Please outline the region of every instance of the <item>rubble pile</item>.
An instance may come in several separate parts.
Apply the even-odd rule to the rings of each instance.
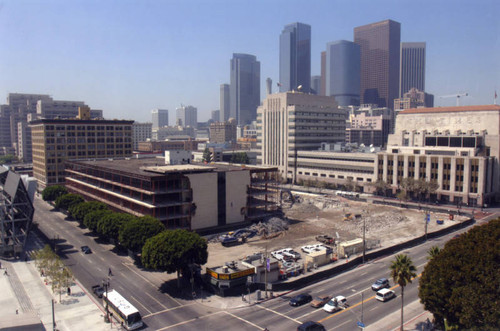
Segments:
[[[282,232],[288,230],[289,226],[288,220],[277,217],[273,217],[269,219],[252,225],[247,229],[256,231],[260,235],[266,235],[266,236]]]
[[[363,217],[365,222],[366,230],[366,236],[373,236],[382,232],[388,231],[390,229],[402,225],[403,223],[410,222],[409,218],[403,215],[395,213],[388,212],[384,212],[376,215],[364,215],[361,218],[349,221],[345,221],[340,224],[339,228],[344,231],[350,232],[357,235],[362,236],[363,232]]]

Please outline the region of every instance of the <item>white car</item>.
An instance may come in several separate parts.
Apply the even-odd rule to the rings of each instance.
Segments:
[[[326,247],[321,244],[312,244],[314,245],[310,245],[302,246],[301,249],[302,251],[308,254],[309,253],[322,250],[326,250]]]
[[[336,296],[326,304],[323,306],[323,310],[329,313],[332,313],[340,310],[345,308],[347,305],[347,299],[343,296]]]
[[[376,294],[375,298],[380,301],[384,302],[391,299],[396,296],[394,291],[386,288],[384,288],[376,292]]]

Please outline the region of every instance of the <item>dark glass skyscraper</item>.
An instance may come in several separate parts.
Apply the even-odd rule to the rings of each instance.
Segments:
[[[425,91],[425,73],[426,51],[426,42],[401,42],[400,79],[400,85],[399,92],[401,97],[412,88],[416,88],[420,91]]]
[[[226,121],[229,119],[230,115],[230,91],[229,84],[221,84],[220,87],[220,120],[222,121]]]
[[[239,126],[249,124],[256,119],[257,115],[256,111],[260,103],[260,63],[254,55],[244,54],[234,54],[230,62],[230,113],[229,117],[235,118]]]
[[[299,23],[294,23],[285,26],[280,36],[280,92],[284,92],[294,90],[298,90],[298,86],[302,86],[301,91],[310,93],[311,65],[311,29],[310,25]]]
[[[367,103],[376,104],[381,107],[393,107],[395,98],[399,96],[400,42],[400,34],[401,24],[391,20],[387,20],[370,24],[354,28],[354,42],[360,46],[361,50],[361,103],[365,104]]]
[[[361,64],[360,46],[350,41],[342,40],[333,42],[327,44],[326,59],[326,87],[325,91],[327,96],[334,96],[339,106],[346,106],[353,105],[358,106],[360,103],[360,62]]]

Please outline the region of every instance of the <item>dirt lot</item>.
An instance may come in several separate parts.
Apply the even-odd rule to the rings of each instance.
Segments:
[[[372,239],[380,241],[380,246],[385,247],[411,239],[424,234],[425,230],[424,212],[412,209],[400,208],[353,201],[338,197],[328,197],[317,195],[308,194],[299,196],[297,201],[289,208],[285,209],[286,221],[289,229],[266,234],[270,239],[263,235],[257,235],[244,244],[227,248],[212,240],[209,244],[209,259],[207,265],[211,267],[224,264],[224,262],[238,259],[255,252],[263,251],[267,248],[268,252],[280,248],[291,247],[300,252],[300,246],[316,243],[315,236],[322,234],[327,234],[335,238],[337,232],[342,242],[362,237],[363,229],[363,219],[366,223],[366,236],[367,242]],[[448,214],[436,213],[431,213],[431,221],[428,225],[428,233],[456,223],[467,218],[461,217],[452,220],[448,220]],[[343,221],[344,216],[348,213],[359,216],[349,221]],[[435,219],[444,219],[444,225],[438,225]],[[279,226],[273,226],[274,230],[279,230]],[[259,229],[258,225],[253,227]]]

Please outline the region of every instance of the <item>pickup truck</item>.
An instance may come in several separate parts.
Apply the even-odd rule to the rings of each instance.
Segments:
[[[92,290],[95,295],[99,298],[103,298],[102,297],[104,293],[104,288],[102,286],[98,285],[94,285],[93,287],[92,285]]]

